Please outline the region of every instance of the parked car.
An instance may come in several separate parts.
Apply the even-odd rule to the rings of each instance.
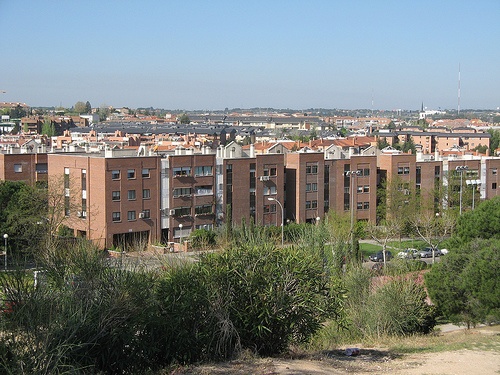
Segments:
[[[384,252],[380,251],[375,254],[370,255],[369,258],[371,261],[376,262],[383,262],[384,260],[383,253]],[[392,258],[392,254],[390,251],[386,251],[385,254],[386,257],[386,261],[388,261]]]
[[[427,247],[425,248],[419,252],[419,257],[422,258],[432,258],[433,256],[433,248],[431,247]],[[438,256],[442,255],[440,250],[436,248],[434,248],[434,256]]]
[[[399,252],[397,255],[398,258],[403,259],[414,259],[418,257],[418,250],[413,248],[408,248],[403,251]]]

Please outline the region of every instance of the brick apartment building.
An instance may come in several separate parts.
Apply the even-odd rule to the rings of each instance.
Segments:
[[[468,155],[408,154],[389,149],[381,151],[372,146],[367,148],[346,148],[332,145],[321,152],[310,150],[281,153],[256,153],[253,147],[245,148],[233,142],[218,147],[215,153],[207,147],[202,149],[178,147],[173,151],[157,154],[151,150],[143,152],[133,149],[109,149],[101,151],[20,154],[0,153],[0,178],[4,180],[18,180],[32,183],[49,180],[49,187],[61,189],[65,194],[64,210],[66,225],[74,230],[75,235],[90,239],[102,247],[118,246],[135,241],[145,243],[178,242],[197,228],[211,229],[230,219],[235,224],[252,221],[264,225],[279,225],[283,222],[313,223],[331,210],[341,213],[350,213],[358,220],[376,221],[377,188],[381,180],[398,178],[410,188],[431,193],[435,186],[462,188],[464,209],[470,209],[481,200],[492,198],[500,193],[498,177],[500,158]],[[457,168],[462,166],[467,166],[461,176]],[[282,218],[280,203],[286,212]]]
[[[32,185],[38,182],[46,182],[48,178],[48,172],[47,153],[0,153],[0,180],[11,181],[22,181]]]
[[[74,230],[76,236],[90,239],[100,246],[109,247],[127,242],[138,241],[147,243],[159,240],[161,235],[159,223],[160,217],[160,157],[108,157],[98,154],[58,153],[60,154],[48,154],[49,176],[55,177],[49,181],[49,188],[63,189],[65,194],[64,213],[67,218],[66,224]]]

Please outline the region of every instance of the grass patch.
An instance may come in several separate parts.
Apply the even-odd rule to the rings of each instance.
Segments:
[[[388,246],[397,249],[403,250],[407,248],[423,249],[424,247],[428,246],[424,241],[420,240],[406,240],[402,241],[392,241],[388,243]]]
[[[366,243],[360,243],[359,245],[360,253],[362,254],[363,258],[367,257],[370,255],[377,253],[377,252],[382,250],[382,246],[376,244]]]
[[[443,334],[421,335],[417,335],[406,337],[391,337],[375,340],[368,340],[364,344],[370,347],[383,347],[396,354],[409,354],[432,353],[461,350],[465,349],[472,350],[494,351],[496,352],[500,351],[500,333],[496,333],[488,331],[483,331],[483,327],[478,329],[464,330]],[[485,327],[484,329],[491,329],[491,327]]]

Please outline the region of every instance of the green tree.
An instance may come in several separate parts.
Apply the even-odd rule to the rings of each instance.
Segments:
[[[26,110],[19,105],[16,106],[16,107],[10,110],[10,118],[13,119],[21,119],[21,118],[26,116],[27,114]]]
[[[491,134],[490,143],[490,153],[491,155],[495,155],[495,150],[499,148],[500,144],[500,131],[495,129],[490,129],[487,131]]]
[[[379,149],[383,149],[389,146],[391,146],[390,145],[387,140],[386,137],[379,137],[377,141],[377,148]]]
[[[99,120],[102,121],[106,121],[106,120],[110,113],[110,110],[108,106],[102,105],[101,105],[98,112],[99,116]]]
[[[82,101],[78,101],[74,106],[74,112],[79,113],[79,114],[86,113],[86,103]]]
[[[440,263],[434,265],[430,272],[425,277],[426,283],[431,299],[437,306],[442,315],[456,324],[464,323],[469,327],[481,322],[492,321],[498,321],[500,317],[500,259],[498,251],[500,244],[500,239],[474,239],[453,249]]]
[[[47,198],[45,189],[31,186],[23,182],[15,182],[5,181],[0,184],[0,204],[1,208],[0,221],[1,231],[9,235],[9,246],[13,252],[9,255],[13,257],[20,256],[25,257],[37,250],[45,237],[45,214],[47,211]]]
[[[42,134],[46,135],[49,137],[55,136],[56,134],[55,127],[53,123],[50,120],[46,119],[43,124],[42,127]]]
[[[401,148],[402,151],[406,153],[409,151],[411,151],[412,155],[416,153],[416,149],[415,144],[412,137],[408,137],[410,138],[404,142]]]
[[[181,124],[189,124],[190,122],[190,120],[187,114],[185,113],[184,113],[180,116],[179,120]]]
[[[89,101],[88,100],[85,104],[85,113],[90,114],[92,110],[92,107]]]
[[[479,145],[475,147],[474,150],[482,154],[484,154],[489,150],[488,146],[484,145]]]
[[[500,196],[497,196],[491,199],[482,202],[473,210],[467,211],[459,218],[454,239],[460,244],[475,238],[482,238],[486,239],[493,238],[500,239]]]

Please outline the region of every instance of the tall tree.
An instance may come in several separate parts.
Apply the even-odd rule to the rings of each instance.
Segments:
[[[88,114],[90,114],[92,110],[92,107],[89,101],[87,101],[85,105],[85,112]]]
[[[434,265],[430,272],[425,277],[428,291],[431,298],[445,318],[449,319],[456,324],[464,323],[469,327],[481,322],[496,321],[500,320],[500,258],[497,251],[500,246],[500,240],[496,239],[485,240],[476,238],[455,248],[438,263]]]
[[[43,124],[42,127],[42,134],[46,135],[49,137],[51,137],[56,135],[55,128],[54,124],[48,119],[45,119]]]
[[[184,113],[180,116],[179,120],[181,124],[189,124],[190,122],[190,120],[187,114],[185,113]]]
[[[79,114],[86,113],[86,104],[82,101],[78,101],[74,106],[74,111]]]

